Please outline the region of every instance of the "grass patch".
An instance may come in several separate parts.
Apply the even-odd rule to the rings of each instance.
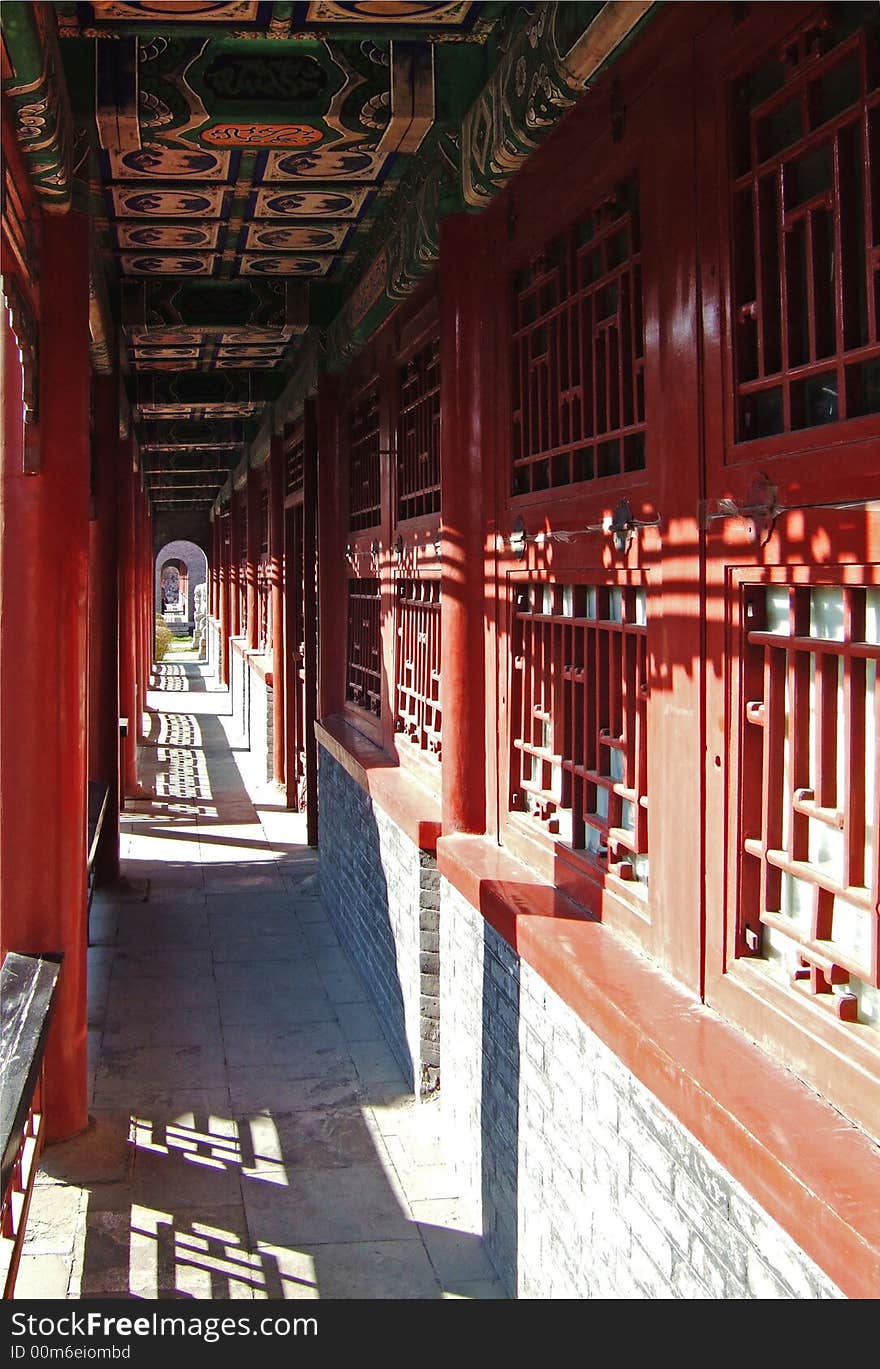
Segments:
[[[173,637],[167,649],[169,655],[180,652],[192,651],[194,646],[192,634],[185,637]]]

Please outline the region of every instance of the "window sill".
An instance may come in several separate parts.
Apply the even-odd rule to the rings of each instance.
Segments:
[[[334,716],[315,722],[315,734],[318,742],[371,797],[421,850],[435,851],[441,828],[440,795],[422,786],[410,772],[340,717]]]
[[[438,840],[438,869],[634,1074],[728,1170],[850,1299],[880,1296],[880,1214],[867,1196],[880,1189],[880,1151],[868,1138],[794,1076],[661,971],[626,946],[604,924],[590,920],[552,887],[485,837],[453,835]]]

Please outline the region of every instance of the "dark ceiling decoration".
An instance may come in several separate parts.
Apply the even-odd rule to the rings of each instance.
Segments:
[[[13,104],[21,146],[45,205],[62,213],[72,202],[79,144],[89,153],[88,205],[95,228],[92,365],[106,371],[119,362],[151,499],[205,497],[205,489],[228,488],[228,475],[255,441],[262,452],[280,412],[311,385],[320,370],[341,366],[436,263],[441,216],[486,203],[550,129],[650,7],[650,0],[555,4],[322,0],[140,3],[62,1],[3,6],[4,89]],[[34,81],[43,121],[31,128],[30,87]]]
[[[166,489],[158,478],[182,455],[192,468],[223,453],[226,469],[237,462],[302,355],[302,338],[311,325],[328,323],[357,274],[371,232],[409,168],[434,156],[444,120],[455,123],[485,77],[485,44],[504,5],[467,3],[339,3],[323,0],[306,3],[131,3],[54,4],[75,120],[90,132],[97,156],[91,208],[119,331],[119,350],[138,446],[149,460],[152,492]],[[451,54],[444,67],[443,112],[438,116],[437,76],[439,47]]]

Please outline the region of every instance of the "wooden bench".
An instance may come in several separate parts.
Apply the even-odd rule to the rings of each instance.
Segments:
[[[33,1186],[44,1137],[43,1092],[43,1061],[46,1041],[61,964],[61,957],[27,956],[9,952],[4,959],[0,975],[0,1143],[2,1147],[0,1230],[0,1276],[5,1300],[12,1297],[21,1254]]]

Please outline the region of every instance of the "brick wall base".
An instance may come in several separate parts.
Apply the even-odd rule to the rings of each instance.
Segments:
[[[440,1080],[439,984],[439,879],[434,854],[419,849],[372,801],[369,795],[325,749],[319,746],[319,832],[321,897],[341,943],[347,949],[375,1006],[387,1038],[411,1089],[423,1098],[438,1091]]]
[[[463,1193],[481,1216],[487,1251],[512,1296],[528,1298],[772,1298],[832,1298],[844,1296],[766,1212],[510,947],[451,884],[441,880],[441,1017],[444,1051],[443,1128]]]

